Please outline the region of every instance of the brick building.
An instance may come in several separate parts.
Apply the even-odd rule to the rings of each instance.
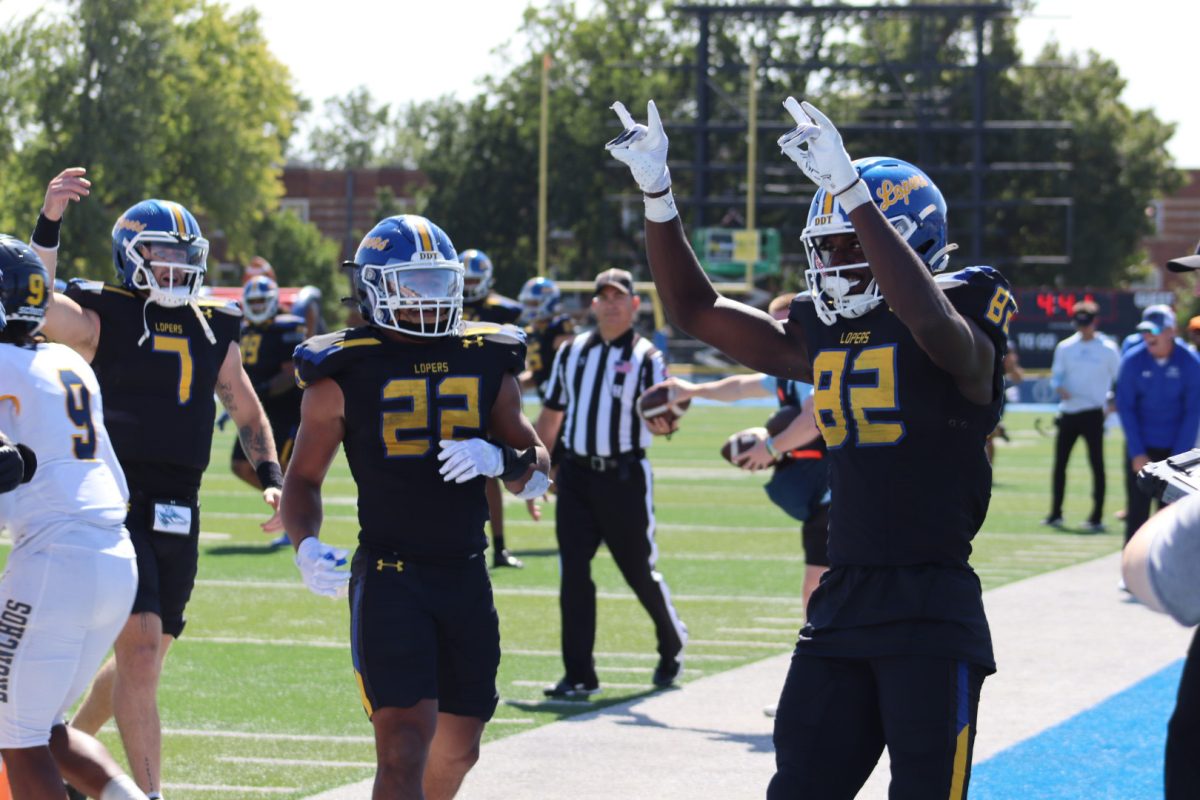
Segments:
[[[1170,259],[1194,252],[1200,239],[1200,169],[1183,170],[1187,184],[1172,196],[1154,201],[1148,210],[1154,217],[1156,233],[1143,241],[1149,261],[1159,269],[1164,288],[1188,291],[1192,282],[1189,278],[1176,275],[1165,270],[1165,264]]]

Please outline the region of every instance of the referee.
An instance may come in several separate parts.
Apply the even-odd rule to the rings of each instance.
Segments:
[[[557,475],[556,536],[560,553],[563,679],[543,692],[554,698],[584,698],[600,690],[593,657],[596,626],[595,586],[591,579],[590,564],[602,540],[607,546],[617,566],[654,623],[660,657],[652,679],[656,687],[670,686],[680,673],[687,630],[673,607],[665,580],[654,568],[658,550],[654,539],[653,480],[645,450],[652,436],[670,433],[673,424],[662,419],[645,424],[636,412],[636,401],[643,391],[666,378],[664,355],[632,329],[639,302],[630,272],[611,268],[597,276],[592,304],[597,329],[578,335],[558,350],[546,387],[545,404],[535,426],[542,441],[556,441],[561,429],[565,451]]]

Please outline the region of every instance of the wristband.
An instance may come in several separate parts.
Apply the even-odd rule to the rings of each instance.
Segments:
[[[775,449],[773,439],[775,437],[769,436],[764,440],[765,448],[770,456],[774,459],[778,460],[780,456],[779,452]]]
[[[54,250],[58,248],[60,231],[62,220],[50,220],[40,212],[30,242],[45,250]]]
[[[645,210],[645,216],[647,220],[660,223],[667,222],[679,216],[670,186],[660,194],[644,194]]]
[[[530,447],[520,452],[506,445],[500,445],[503,470],[498,476],[502,481],[513,481],[523,476],[530,465],[536,461],[536,448]]]
[[[848,214],[856,208],[871,201],[870,192],[866,184],[860,179],[839,193],[834,197],[844,212]]]
[[[263,489],[278,488],[282,488],[283,482],[282,471],[278,463],[269,461],[259,464],[255,469],[256,474],[263,488]]]

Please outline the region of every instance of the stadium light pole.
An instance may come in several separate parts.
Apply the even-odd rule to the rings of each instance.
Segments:
[[[546,276],[547,244],[547,211],[548,139],[548,78],[551,61],[550,53],[545,52],[542,61],[539,144],[538,228],[537,239],[537,276]]]
[[[745,224],[748,236],[757,236],[756,227],[756,179],[757,141],[757,81],[758,61],[757,52],[751,49],[748,68],[748,111],[746,197],[746,205]],[[748,260],[746,264],[746,282],[748,289],[753,289],[753,278],[754,262]]]

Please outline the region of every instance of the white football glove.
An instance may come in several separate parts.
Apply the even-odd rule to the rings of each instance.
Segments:
[[[301,541],[295,557],[295,562],[308,589],[315,594],[335,598],[341,598],[347,596],[350,571],[337,569],[347,564],[348,550],[331,546],[323,543],[315,536],[310,536]]]
[[[783,153],[794,161],[814,183],[836,197],[847,213],[862,202],[856,202],[870,198],[864,191],[860,193],[863,197],[837,197],[856,185],[860,179],[858,173],[844,147],[841,135],[831,121],[819,109],[807,102],[799,103],[790,95],[784,102],[785,107],[797,122],[797,126],[779,138],[778,143]]]
[[[438,460],[447,462],[438,470],[445,482],[463,483],[478,476],[495,477],[503,472],[503,457],[501,449],[480,438],[473,438],[461,441],[441,440],[439,444],[442,450],[438,455]]]
[[[651,194],[662,192],[670,187],[671,181],[667,163],[668,140],[654,101],[650,100],[647,105],[648,120],[647,125],[637,124],[621,101],[616,101],[611,107],[617,114],[625,130],[617,137],[604,146],[614,157],[629,167],[636,182],[644,193]]]
[[[522,500],[530,500],[544,496],[549,488],[551,482],[547,474],[539,471],[535,470],[521,491],[515,495]]]

